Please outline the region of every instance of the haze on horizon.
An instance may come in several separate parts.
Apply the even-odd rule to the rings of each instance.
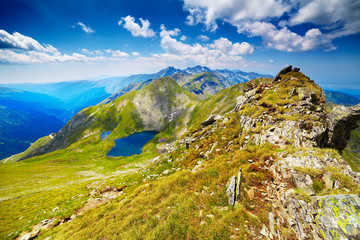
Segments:
[[[143,0],[120,1],[110,0],[105,3],[99,0],[61,1],[36,1],[15,0],[2,3],[0,11],[0,83],[33,82],[51,82],[98,78],[102,76],[127,76],[132,74],[153,73],[169,66],[183,69],[190,66],[201,65],[214,69],[236,69],[276,75],[275,74],[288,63],[299,68],[324,88],[360,92],[360,1],[356,0],[309,1],[305,0],[280,1],[276,0],[229,0],[225,1],[207,0],[161,0],[156,2]]]

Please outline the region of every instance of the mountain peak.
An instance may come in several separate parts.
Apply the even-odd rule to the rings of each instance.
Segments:
[[[194,74],[195,73],[204,72],[208,72],[213,71],[207,67],[198,65],[194,67],[188,67],[185,71],[188,73]]]

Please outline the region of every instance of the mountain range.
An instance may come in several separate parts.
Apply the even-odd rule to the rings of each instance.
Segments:
[[[107,103],[131,91],[140,89],[148,84],[154,79],[172,75],[183,87],[200,96],[204,99],[227,87],[243,81],[248,80],[252,77],[264,77],[269,76],[255,73],[248,73],[239,71],[221,70],[215,70],[213,71],[206,67],[196,66],[182,70],[169,67],[153,74],[140,74],[127,77],[115,77],[92,81],[85,80],[68,82],[37,84],[0,84],[0,106],[2,106],[0,113],[3,117],[1,121],[0,139],[0,158],[4,158],[23,151],[28,148],[30,144],[40,137],[57,131],[76,113],[86,107]],[[224,77],[225,74],[232,76],[231,81]]]

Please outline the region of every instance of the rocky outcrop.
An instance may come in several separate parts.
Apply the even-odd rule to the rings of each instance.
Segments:
[[[337,149],[341,151],[345,148],[350,137],[351,131],[358,127],[357,123],[360,121],[360,104],[350,107],[340,106],[336,106],[331,112],[328,116],[327,123],[328,121],[328,129],[326,133],[328,138],[326,146]]]
[[[267,142],[283,147],[286,145],[293,145],[296,147],[313,147],[332,148],[342,151],[345,147],[352,131],[358,126],[357,123],[360,119],[360,104],[351,107],[337,106],[329,113],[325,110],[325,93],[320,87],[307,77],[301,73],[292,69],[291,65],[284,69],[269,83],[251,84],[252,89],[237,97],[237,105],[234,111],[239,111],[241,126],[245,132],[250,131],[257,126],[261,128],[260,133],[252,133],[251,140],[258,145]],[[273,99],[274,93],[280,95],[282,99],[287,99],[284,103],[276,102],[271,103],[265,99]],[[262,106],[265,110],[256,116],[247,114],[249,108],[258,109]],[[290,89],[284,92],[284,88]]]
[[[292,71],[293,71],[293,69],[291,65],[290,65],[286,67],[279,72],[275,77],[273,81],[277,81],[281,79],[281,75],[287,74],[288,73]],[[295,68],[296,70],[297,73],[300,69],[299,68]]]

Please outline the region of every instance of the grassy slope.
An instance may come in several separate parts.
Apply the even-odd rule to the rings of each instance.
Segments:
[[[211,92],[213,91],[216,92],[220,90],[225,88],[225,87],[212,73],[206,72],[205,73],[201,73],[194,76],[183,85],[182,84],[182,88],[197,95],[202,99],[206,99],[213,95],[213,93]],[[206,89],[206,86],[210,86],[210,89]],[[213,90],[210,92],[209,91],[209,90]]]
[[[91,131],[96,133],[80,140],[71,145],[66,149],[62,149],[43,155],[14,163],[10,162],[0,165],[0,172],[2,179],[0,186],[0,207],[2,215],[0,219],[0,239],[13,239],[30,226],[47,218],[54,217],[61,218],[68,217],[89,198],[89,190],[85,189],[88,184],[95,181],[105,182],[113,178],[120,179],[124,178],[123,172],[136,171],[148,161],[158,155],[156,145],[160,138],[170,139],[176,136],[179,126],[186,124],[182,115],[164,126],[163,132],[159,134],[144,147],[142,154],[126,157],[109,158],[105,155],[114,145],[113,139],[130,134],[133,130],[141,131],[141,125],[137,118],[136,112],[133,113],[131,100],[137,92],[132,92],[118,99],[113,103],[108,104],[103,107],[91,107],[84,110],[88,115],[94,114],[97,121],[87,129],[79,129],[81,130],[71,137],[75,139]],[[168,89],[169,101],[177,101],[174,94],[184,91],[172,79]],[[157,90],[166,80],[164,79],[156,84],[149,85],[149,89],[138,91],[152,91],[155,95]],[[115,130],[104,142],[100,138],[100,133],[107,130]],[[49,137],[44,137],[36,142],[32,147],[38,146],[47,142]],[[190,99],[196,102],[196,97],[186,92]],[[116,107],[120,104],[124,105],[120,112]],[[59,207],[58,211],[52,212],[55,207]],[[176,123],[178,120],[182,124]]]
[[[347,146],[343,151],[342,154],[343,158],[347,161],[354,171],[360,172],[360,127],[358,127],[358,128],[352,131],[350,139]]]

